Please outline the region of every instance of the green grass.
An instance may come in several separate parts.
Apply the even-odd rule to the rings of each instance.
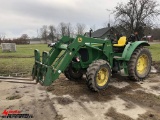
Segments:
[[[15,52],[2,52],[2,50],[0,50],[0,75],[17,75],[12,73],[18,73],[28,75],[32,74],[31,73],[34,62],[34,49],[38,49],[40,52],[41,54],[43,50],[44,51],[48,51],[52,48],[47,47],[47,44],[38,44],[34,45],[16,45],[17,49],[17,51]]]
[[[11,52],[3,53],[1,49],[0,50],[0,75],[12,75],[12,73],[23,73],[29,75],[31,74],[33,63],[34,65],[34,49],[38,49],[42,54],[42,51],[48,51],[52,48],[47,47],[47,44],[38,44],[34,45],[17,45],[17,51],[15,52]],[[153,61],[160,61],[160,44],[151,44],[151,46],[149,48],[151,52]]]
[[[152,55],[152,60],[155,61],[160,61],[160,44],[151,44],[151,47],[150,45],[149,49]]]
[[[5,52],[3,53],[1,49],[0,51],[0,55],[1,59],[3,57],[29,57],[34,56],[34,51],[33,53],[34,49],[38,49],[40,52],[44,51],[48,51],[52,48],[47,47],[47,44],[39,44],[31,45],[27,44],[29,45],[16,45],[16,52]]]
[[[9,75],[11,75],[13,73],[19,73],[30,74],[34,63],[34,58],[9,58],[11,59],[6,58],[2,58],[1,60],[0,58],[0,65],[1,63],[0,70],[0,74]]]

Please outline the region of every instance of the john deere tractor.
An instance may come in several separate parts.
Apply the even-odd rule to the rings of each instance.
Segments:
[[[86,78],[88,88],[94,91],[98,91],[101,90],[106,89],[110,80],[112,73],[123,71],[123,75],[127,76],[131,79],[136,81],[140,81],[145,79],[148,75],[150,71],[151,67],[152,58],[150,53],[146,46],[149,46],[148,42],[144,41],[131,41],[129,42],[125,36],[120,37],[117,44],[112,43],[112,40],[107,40],[96,38],[92,38],[79,35],[75,38],[72,38],[65,36],[55,44],[53,48],[48,52],[43,52],[41,60],[40,54],[38,50],[34,50],[35,58],[35,63],[33,67],[32,74],[33,79],[36,79],[36,81],[45,86],[51,85],[59,76],[62,72],[69,80],[80,80],[84,74]]]

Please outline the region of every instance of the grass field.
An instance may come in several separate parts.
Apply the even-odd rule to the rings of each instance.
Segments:
[[[32,67],[34,63],[34,49],[39,49],[40,53],[42,53],[42,51],[48,51],[52,48],[47,47],[47,44],[38,44],[36,45],[17,45],[17,51],[15,52],[11,52],[3,53],[1,49],[0,50],[0,75],[13,75],[17,73],[28,75],[32,74],[31,73]],[[160,61],[160,44],[151,44],[151,46],[149,48],[152,54],[152,57],[153,61]]]
[[[158,44],[151,44],[151,47],[150,45],[149,49],[152,55],[152,60],[155,61],[160,61],[160,44],[156,43]]]
[[[1,49],[0,52],[0,75],[16,75],[16,73],[19,73],[20,75],[24,74],[22,75],[30,75],[31,73],[32,67],[34,63],[34,49],[38,49],[40,52],[41,54],[43,50],[44,51],[48,51],[52,48],[47,47],[47,44],[38,44],[36,45],[17,45],[16,48],[17,46],[17,51],[15,52],[8,52],[3,53]]]
[[[17,45],[16,48],[17,52],[11,52],[5,53],[7,52],[3,53],[1,49],[0,54],[1,59],[3,57],[33,57],[34,55],[34,51],[33,53],[34,49],[38,49],[40,52],[44,51],[48,51],[52,48],[47,47],[47,44],[35,44],[31,45],[27,44],[29,45]]]

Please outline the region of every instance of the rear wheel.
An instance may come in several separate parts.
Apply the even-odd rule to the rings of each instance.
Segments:
[[[87,70],[86,77],[87,75],[87,84],[88,88],[92,90],[93,91],[97,91],[101,90],[106,89],[110,80],[111,73],[111,69],[107,61],[101,60],[97,60],[95,61],[91,64],[89,66]]]
[[[83,73],[81,70],[76,70],[76,69],[71,66],[73,65],[69,65],[69,67],[67,67],[67,68],[64,72],[64,73],[67,79],[68,78],[70,80],[76,81],[77,80],[82,79]]]
[[[152,59],[151,54],[147,48],[141,47],[139,48],[138,48],[134,51],[128,64],[128,68],[129,78],[133,80],[139,81],[143,80],[149,75],[151,68]]]

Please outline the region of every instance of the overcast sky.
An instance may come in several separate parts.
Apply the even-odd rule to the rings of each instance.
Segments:
[[[77,23],[85,23],[88,29],[93,26],[95,25],[96,29],[103,27],[103,24],[108,21],[108,17],[110,13],[106,9],[112,10],[118,3],[122,2],[126,2],[128,0],[0,0],[0,34],[5,34],[7,38],[18,37],[25,33],[29,35],[30,37],[34,36],[35,38],[37,35],[37,30],[41,28],[44,25],[49,25],[51,24],[56,26],[61,22],[66,22],[66,23],[70,22],[73,26]],[[111,15],[111,19],[113,19],[113,15]]]

